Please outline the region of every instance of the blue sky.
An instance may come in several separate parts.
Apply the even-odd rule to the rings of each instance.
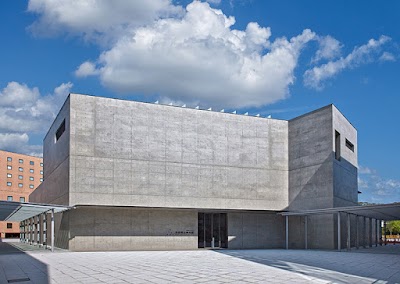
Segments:
[[[271,115],[276,118],[288,119],[331,103],[335,104],[358,130],[359,177],[360,201],[377,202],[400,202],[400,173],[398,169],[400,133],[399,129],[400,51],[400,1],[394,1],[315,1],[254,1],[239,0],[202,2],[158,0],[117,1],[101,2],[94,8],[83,1],[68,1],[33,0],[29,1],[2,1],[0,11],[1,61],[0,76],[0,149],[40,155],[42,139],[67,94],[73,92],[146,101],[159,100],[164,103],[199,105],[204,108],[236,110],[240,113]]]

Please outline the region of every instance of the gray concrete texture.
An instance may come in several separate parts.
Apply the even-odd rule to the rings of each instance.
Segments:
[[[45,182],[30,195],[30,201],[68,205],[114,206],[207,210],[240,210],[231,213],[228,219],[230,233],[234,233],[229,245],[236,248],[282,247],[284,228],[283,218],[266,214],[254,215],[244,211],[270,211],[312,209],[352,205],[357,202],[357,134],[355,129],[332,104],[289,121],[262,118],[201,110],[81,95],[71,93],[44,140]],[[78,250],[98,250],[95,239],[102,236],[94,225],[91,232],[83,234],[79,226],[87,219],[96,220],[96,213],[91,213],[82,218],[74,217],[81,209],[58,215],[56,219],[56,246]],[[336,219],[332,216],[313,217],[309,221],[309,240],[311,248],[335,248]],[[129,240],[125,238],[123,242],[115,236],[108,236],[103,240],[101,248],[106,250],[110,243],[117,247],[124,243],[130,248],[150,249],[158,243],[151,231],[132,232]],[[341,133],[341,160],[335,160],[335,130]],[[197,247],[194,237],[182,237],[180,249]],[[296,236],[290,235],[290,242],[293,247],[301,247],[304,242],[304,232]],[[59,140],[55,141],[55,133],[65,118],[67,130]],[[302,232],[302,222],[289,222],[290,230]],[[125,225],[121,224],[111,227],[124,238]],[[169,216],[167,223],[182,222],[177,211],[178,216]],[[351,151],[345,146],[345,138],[355,145],[355,151]],[[196,215],[190,216],[191,224],[192,228],[197,226]],[[148,222],[159,222],[156,214],[152,220],[149,215]],[[141,236],[147,234],[149,238],[142,240]],[[144,246],[136,246],[141,241]]]
[[[279,210],[288,206],[288,150],[287,121],[260,118],[189,109],[160,105],[71,94],[69,98],[70,111],[69,188],[68,193],[69,205],[99,205],[194,208],[269,210]],[[43,200],[38,192],[31,196],[36,200]],[[55,186],[46,182],[42,187],[52,188]],[[55,147],[47,143],[44,147]],[[49,133],[55,132],[52,128]]]

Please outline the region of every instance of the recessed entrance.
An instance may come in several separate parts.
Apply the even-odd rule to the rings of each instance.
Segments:
[[[228,248],[227,222],[227,213],[198,213],[198,248]]]

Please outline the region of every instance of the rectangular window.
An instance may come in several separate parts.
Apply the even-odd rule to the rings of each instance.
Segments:
[[[12,223],[7,223],[7,229],[12,229]]]
[[[34,161],[30,161],[30,165],[34,165]]]
[[[12,186],[12,182],[7,182],[7,186]]]
[[[22,180],[24,178],[22,177],[24,176],[20,175],[19,174],[18,179]]]
[[[11,196],[7,196],[7,201],[13,201],[13,197]]]
[[[340,146],[341,141],[340,137],[340,133],[337,131],[335,131],[335,158],[336,160],[340,160],[341,155]]]
[[[34,173],[34,169],[30,169],[30,173]]]
[[[40,166],[43,167],[43,163],[40,163]]]
[[[25,202],[25,197],[20,197],[20,202]]]
[[[347,148],[349,148],[353,153],[354,151],[354,144],[350,142],[350,141],[346,139],[345,143]]]
[[[35,188],[34,187],[34,185],[30,184],[29,187],[31,189]]]
[[[22,164],[23,164],[23,159],[19,159],[19,163]]]
[[[8,178],[12,178],[12,174],[9,174],[8,172],[7,177]]]
[[[43,182],[43,178],[40,178],[40,182]]]
[[[7,168],[9,170],[13,169],[12,168],[12,166],[8,165]]]
[[[43,171],[40,171],[40,174],[43,175]]]
[[[19,171],[22,172],[23,172],[23,168],[21,167],[19,167]]]
[[[21,184],[20,182],[18,185],[19,188],[22,188],[23,186],[22,182]]]
[[[31,181],[34,181],[34,177],[29,177],[30,182]]]
[[[57,142],[65,131],[65,119],[64,119],[59,127],[56,132],[56,140]]]
[[[7,161],[11,162],[12,161],[12,157],[7,157]]]

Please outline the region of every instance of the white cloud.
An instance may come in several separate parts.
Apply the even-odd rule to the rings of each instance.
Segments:
[[[319,48],[316,53],[312,60],[312,63],[316,63],[322,60],[331,60],[340,56],[341,54],[342,45],[339,41],[332,37],[328,35],[329,36],[319,36],[318,38]]]
[[[7,149],[5,150],[36,156],[42,156],[42,145],[29,145],[29,137],[27,133],[0,133],[0,149]]]
[[[377,54],[379,54],[382,46],[390,40],[390,38],[386,36],[381,36],[378,40],[370,39],[367,44],[355,48],[350,54],[335,61],[331,61],[327,63],[317,67],[307,70],[304,75],[304,84],[311,88],[317,89],[321,89],[324,87],[323,83],[328,79],[335,76],[342,71],[349,68],[354,68],[360,65],[368,63],[377,60]]]
[[[374,170],[367,167],[361,166],[360,164],[358,171],[359,174],[371,174],[375,172]]]
[[[359,167],[359,173],[363,176],[358,178],[358,185],[360,189],[362,189],[363,194],[360,197],[363,201],[385,203],[400,202],[400,181],[395,179],[388,178],[384,178],[378,174],[376,170],[366,167]]]
[[[75,75],[78,77],[85,77],[94,75],[98,74],[98,70],[96,70],[96,68],[95,64],[89,61],[85,61],[87,62],[82,63],[75,72]]]
[[[289,95],[289,86],[295,81],[294,72],[300,52],[307,42],[314,39],[315,34],[309,30],[304,30],[303,33],[290,39],[280,38],[270,43],[271,32],[269,28],[260,27],[257,23],[249,23],[244,31],[231,29],[236,20],[232,17],[227,17],[220,10],[212,9],[207,3],[193,2],[187,6],[187,12],[182,19],[161,19],[148,26],[136,29],[133,34],[122,37],[112,48],[102,54],[98,60],[96,70],[89,68],[89,72],[83,72],[81,66],[75,71],[79,74],[92,74],[97,71],[104,85],[118,92],[139,92],[152,95],[160,94],[172,100],[188,102],[197,101],[208,106],[236,107],[259,106],[272,103],[285,98]]]
[[[72,87],[72,82],[64,83],[54,89],[53,93],[42,96],[37,87],[31,88],[24,84],[16,82],[9,82],[5,88],[0,92],[0,148],[2,149],[24,153],[39,155],[42,151],[40,145],[29,145],[29,135],[32,133],[45,133],[51,124]]]
[[[388,52],[382,52],[384,53],[380,56],[379,61],[383,62],[388,61],[395,62],[396,60],[395,56],[392,53]]]
[[[221,2],[221,0],[206,0],[206,2],[207,2],[214,5],[219,5]]]
[[[83,36],[86,40],[94,40],[104,42],[117,38],[129,28],[140,26],[151,23],[155,20],[161,17],[167,17],[173,15],[179,15],[182,11],[182,7],[173,5],[170,0],[132,1],[118,1],[84,0],[56,1],[48,0],[30,0],[28,6],[28,11],[39,15],[39,19],[32,24],[29,28],[35,35],[50,36],[66,33],[73,35]]]

